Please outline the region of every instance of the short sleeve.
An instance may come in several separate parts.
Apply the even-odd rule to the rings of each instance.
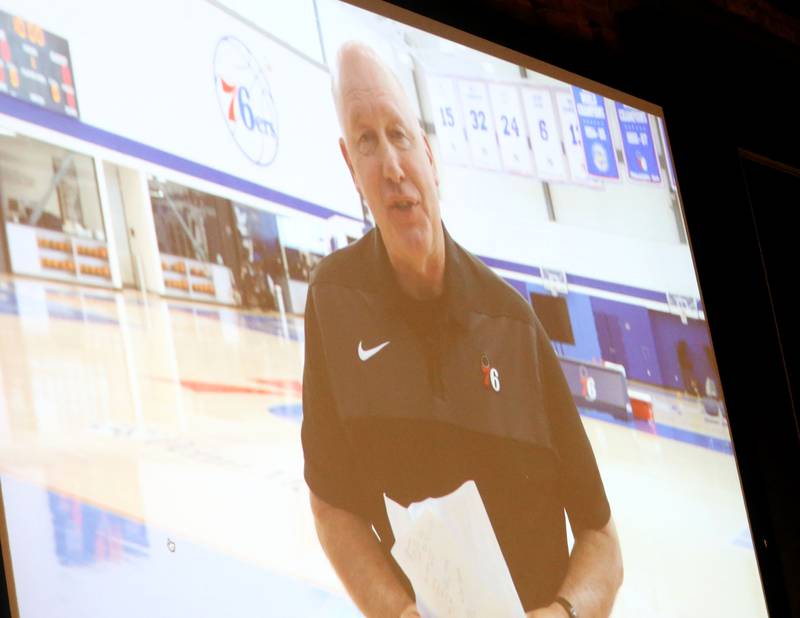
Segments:
[[[353,459],[345,431],[338,416],[329,378],[323,343],[311,289],[309,292],[305,314],[305,361],[303,377],[303,417],[301,435],[304,457],[304,474],[306,482],[313,493],[330,504],[367,518],[367,511],[362,493],[363,483]]]
[[[609,521],[610,509],[603,484],[594,454],[559,361],[543,328],[537,323],[538,356],[541,364],[541,377],[544,393],[545,405],[553,430],[553,439],[559,458],[559,478],[561,495],[574,533],[583,529],[600,529]]]

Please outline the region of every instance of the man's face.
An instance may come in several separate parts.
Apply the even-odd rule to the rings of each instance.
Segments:
[[[357,189],[366,201],[380,230],[388,252],[393,262],[413,264],[425,259],[434,252],[435,232],[440,224],[437,187],[438,179],[429,143],[419,128],[410,105],[394,78],[370,57],[357,57],[343,59],[340,72],[340,108],[344,136],[339,142]]]

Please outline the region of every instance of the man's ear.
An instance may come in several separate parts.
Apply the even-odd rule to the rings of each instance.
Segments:
[[[433,155],[431,146],[426,133],[422,131],[422,135],[426,154],[428,158],[433,171],[435,183],[438,189],[439,183],[438,171],[435,159]]]

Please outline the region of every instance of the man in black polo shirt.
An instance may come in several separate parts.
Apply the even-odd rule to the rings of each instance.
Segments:
[[[616,533],[595,459],[552,347],[529,305],[511,288],[451,239],[440,220],[437,171],[430,147],[395,76],[368,47],[352,42],[340,49],[333,93],[343,134],[339,145],[356,187],[373,214],[377,227],[355,244],[324,259],[312,277],[306,311],[306,356],[303,388],[305,476],[311,491],[311,504],[321,544],[354,601],[367,616],[418,616],[409,583],[389,553],[393,539],[383,500],[384,493],[401,505],[449,493],[471,478],[475,481],[528,617],[608,616],[623,573]],[[568,553],[564,514],[566,508],[576,540],[571,557]]]

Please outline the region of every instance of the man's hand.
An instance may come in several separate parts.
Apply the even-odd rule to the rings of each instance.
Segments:
[[[575,541],[570,557],[567,573],[557,594],[571,601],[581,618],[606,618],[610,615],[617,592],[622,583],[623,577],[622,555],[616,530],[613,519],[609,518],[605,526],[599,530],[585,529],[576,534]],[[567,618],[567,613],[562,606],[554,602],[550,606],[529,612],[526,618]]]
[[[395,576],[374,532],[366,521],[348,511],[333,506],[311,492],[310,497],[316,528],[322,547],[351,597],[363,614],[371,618],[419,618],[418,613],[412,599]]]

